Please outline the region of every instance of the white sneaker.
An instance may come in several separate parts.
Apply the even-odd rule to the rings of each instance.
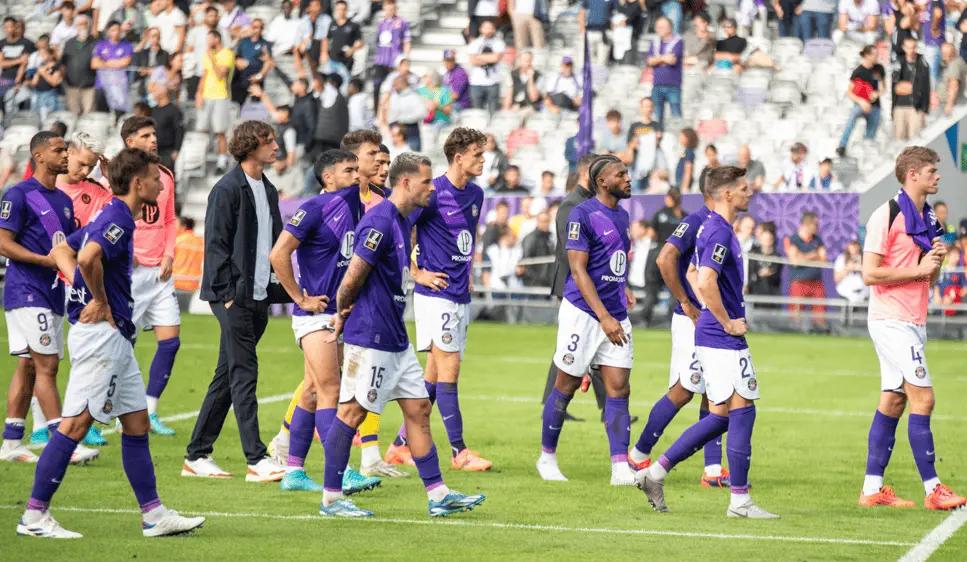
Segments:
[[[85,464],[99,457],[99,449],[91,448],[85,446],[81,444],[78,444],[75,449],[69,462],[76,465]]]
[[[387,463],[380,458],[377,462],[371,465],[360,465],[360,473],[367,477],[405,478],[409,476],[409,473],[400,470],[393,465]]]
[[[39,521],[31,524],[26,524],[22,517],[18,524],[16,531],[18,535],[42,538],[67,539],[76,539],[84,537],[81,534],[64,529],[50,514],[49,511],[45,511]]]
[[[143,519],[142,523],[143,535],[146,537],[157,537],[178,535],[188,533],[198,528],[202,527],[205,521],[205,517],[186,517],[179,515],[176,511],[165,509],[164,515],[152,525]]]
[[[29,450],[19,439],[15,441],[4,441],[0,448],[0,461],[23,463],[36,463],[39,457]]]
[[[278,434],[271,440],[268,446],[268,455],[273,458],[281,465],[285,466],[287,460],[289,448],[289,433],[281,429]]]
[[[613,463],[610,484],[613,486],[636,486],[635,473],[627,463],[628,462]]]
[[[248,465],[247,473],[245,478],[246,482],[254,482],[263,483],[280,481],[284,477],[285,473],[284,467],[274,459],[268,456],[261,459],[256,465]]]
[[[552,460],[542,457],[536,462],[536,467],[541,478],[546,481],[568,481],[559,468],[557,462]]]
[[[192,461],[186,459],[183,464],[181,476],[186,477],[195,477],[208,478],[227,479],[232,478],[232,474],[220,468],[209,455]]]
[[[727,517],[758,519],[779,519],[780,515],[771,513],[759,507],[750,500],[740,506],[736,507],[730,506],[727,512]]]

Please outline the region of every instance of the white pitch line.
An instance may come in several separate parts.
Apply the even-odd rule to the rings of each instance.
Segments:
[[[193,411],[180,413],[162,417],[160,419],[164,422],[176,422],[197,417],[200,412],[198,409]],[[287,394],[283,394],[270,396],[263,398],[257,399],[258,404],[268,404],[287,400],[291,399],[292,395],[291,393]],[[109,435],[117,432],[117,426],[102,430],[102,435]]]
[[[960,510],[953,513],[947,517],[936,527],[925,536],[898,561],[900,562],[924,562],[967,522],[967,511]]]
[[[893,541],[882,541],[833,537],[822,537],[713,533],[640,529],[630,529],[591,527],[572,527],[549,525],[458,520],[383,518],[358,519],[359,523],[480,528],[545,532],[559,532],[573,535],[591,533],[597,534],[733,540],[742,540],[826,544],[869,546],[889,546],[904,547],[913,545],[913,542]],[[316,515],[283,515],[263,513],[221,512],[181,512],[188,515],[222,518],[263,519],[297,521],[317,521],[323,524],[334,520]],[[58,506],[53,510],[71,512],[113,514],[140,514],[140,510],[126,509],[65,507]],[[0,505],[0,509],[9,510],[23,510],[23,505]]]

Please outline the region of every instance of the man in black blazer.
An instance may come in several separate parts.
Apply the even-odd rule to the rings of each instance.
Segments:
[[[239,164],[215,184],[209,196],[205,222],[205,258],[200,298],[209,302],[221,328],[218,363],[195,425],[182,471],[183,476],[230,478],[231,474],[221,469],[210,457],[230,406],[234,409],[248,468],[245,481],[264,482],[281,480],[285,470],[269,457],[259,434],[256,390],[258,374],[256,347],[267,325],[269,304],[289,300],[271,269],[269,254],[283,227],[279,209],[277,191],[262,172],[275,161],[278,147],[273,128],[260,121],[245,121],[236,128],[228,149]]]

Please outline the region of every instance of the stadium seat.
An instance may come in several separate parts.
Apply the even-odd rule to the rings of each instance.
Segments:
[[[807,41],[803,49],[803,54],[809,58],[815,60],[821,60],[830,57],[834,52],[836,48],[835,43],[830,39],[818,38],[814,38]]]

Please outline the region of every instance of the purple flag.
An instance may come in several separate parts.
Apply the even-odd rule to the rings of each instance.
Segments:
[[[591,152],[594,146],[593,133],[593,112],[592,107],[593,99],[591,59],[586,30],[584,36],[583,88],[582,99],[578,114],[579,130],[575,139],[575,152],[578,159]]]

